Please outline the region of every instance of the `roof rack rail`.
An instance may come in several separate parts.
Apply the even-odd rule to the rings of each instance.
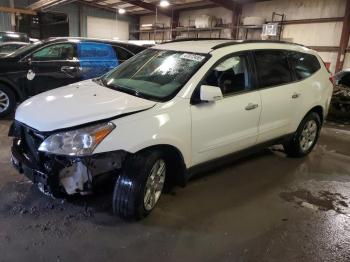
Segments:
[[[184,38],[182,39],[178,39],[167,41],[160,44],[174,43],[178,42],[195,41],[203,41],[220,40],[226,40],[228,41],[233,39],[225,38]]]
[[[290,42],[277,40],[242,40],[244,41],[235,40],[229,42],[220,44],[217,45],[212,48],[213,50],[217,50],[217,49],[233,45],[243,44],[254,43],[272,43],[287,44],[300,46],[305,47],[304,45]]]

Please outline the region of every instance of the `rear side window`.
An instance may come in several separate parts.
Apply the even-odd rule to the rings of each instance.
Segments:
[[[119,61],[116,53],[114,49],[111,45],[103,43],[91,42],[81,42],[77,44],[78,54],[81,70],[83,80],[84,79],[89,79],[101,76],[119,65]]]
[[[285,51],[277,50],[264,50],[260,51],[255,51],[255,56],[256,64],[261,88],[276,86],[279,85],[283,85],[292,82],[292,76],[288,61],[287,55]]]
[[[127,60],[133,56],[133,54],[132,54],[128,51],[121,47],[117,47],[115,46],[114,48],[116,52],[118,55],[119,61],[122,62],[126,61]]]
[[[297,80],[301,80],[307,78],[312,75],[316,72],[321,68],[320,64],[317,58],[313,55],[297,52],[290,52],[289,58],[291,63],[294,68]]]
[[[111,45],[102,43],[86,42],[81,42],[83,43],[78,43],[78,55],[80,60],[117,60],[117,58],[116,53]]]

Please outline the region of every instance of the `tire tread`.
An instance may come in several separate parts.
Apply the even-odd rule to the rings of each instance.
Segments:
[[[113,213],[118,216],[125,220],[138,220],[149,214],[146,211],[143,206],[143,186],[148,177],[148,173],[142,172],[146,169],[147,161],[151,160],[160,154],[158,151],[152,151],[150,152],[144,152],[133,155],[131,155],[127,158],[122,171],[117,180],[115,185],[113,197]]]

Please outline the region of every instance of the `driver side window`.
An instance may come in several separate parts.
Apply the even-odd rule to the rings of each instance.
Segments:
[[[72,60],[76,59],[75,54],[74,46],[70,43],[63,43],[59,44],[56,44],[45,47],[40,50],[36,52],[32,55],[32,61],[38,61],[67,60]]]
[[[252,83],[248,67],[248,60],[246,55],[235,55],[228,58],[215,67],[207,77],[204,83],[205,85],[218,86],[221,90],[224,96],[232,95],[233,94],[251,90],[252,88]]]

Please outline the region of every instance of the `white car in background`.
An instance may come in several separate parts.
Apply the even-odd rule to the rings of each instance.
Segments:
[[[303,157],[310,153],[316,144],[323,122],[328,111],[333,89],[329,74],[317,53],[300,45],[269,41],[251,41],[239,42],[224,40],[194,41],[177,41],[156,46],[135,56],[101,78],[77,83],[32,97],[19,106],[10,133],[14,140],[12,151],[14,166],[32,180],[44,193],[56,196],[63,194],[89,194],[103,175],[111,175],[116,178],[113,200],[113,211],[124,219],[139,219],[149,214],[154,208],[165,188],[175,183],[184,184],[198,167],[234,153],[243,152],[247,149],[281,143],[290,157]]]

